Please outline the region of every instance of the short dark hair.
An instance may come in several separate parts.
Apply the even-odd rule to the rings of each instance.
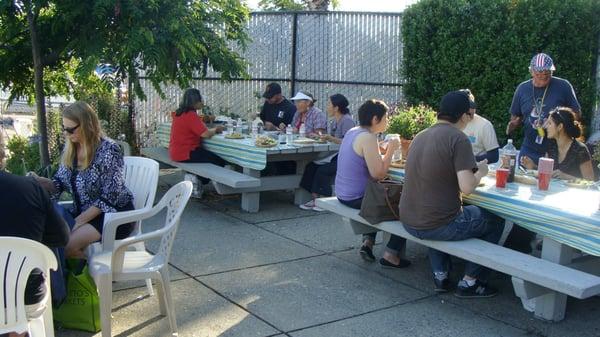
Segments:
[[[345,96],[341,94],[338,93],[331,96],[329,98],[333,106],[337,107],[340,111],[343,114],[347,114],[350,112],[348,108],[349,104],[349,102]]]
[[[375,99],[371,99],[366,101],[359,107],[358,111],[359,125],[362,126],[368,127],[372,126],[372,120],[374,116],[381,120],[390,108],[383,101]]]
[[[567,107],[557,107],[550,112],[549,117],[553,120],[556,125],[563,124],[564,132],[571,138],[579,138],[582,133],[581,124],[575,119],[576,115],[572,109]]]
[[[437,114],[438,119],[447,121],[451,123],[456,123],[460,119],[462,115],[468,112],[470,108],[470,104],[468,96],[465,92],[459,91],[451,91],[444,96],[441,101],[439,110]]]
[[[189,88],[185,90],[185,91],[177,109],[176,110],[176,116],[179,116],[184,113],[191,110],[195,110],[196,103],[204,101],[203,100],[199,90],[194,88]]]

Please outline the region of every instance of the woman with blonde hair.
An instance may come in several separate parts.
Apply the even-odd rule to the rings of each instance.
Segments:
[[[73,196],[73,205],[68,211],[74,220],[69,241],[65,249],[66,256],[73,258],[83,258],[85,248],[90,244],[100,240],[102,236],[105,213],[133,210],[133,194],[125,187],[124,174],[124,160],[119,146],[112,140],[103,135],[97,115],[87,103],[79,101],[66,107],[62,113],[63,133],[65,137],[65,144],[60,165],[52,179],[37,177],[38,181],[57,199],[64,190]],[[116,238],[122,239],[128,236],[133,229],[133,224],[123,224],[117,229]]]

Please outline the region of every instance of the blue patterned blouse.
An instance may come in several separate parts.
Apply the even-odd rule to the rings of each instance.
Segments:
[[[71,193],[74,199],[80,201],[80,209],[78,209],[75,201],[70,212],[76,216],[85,211],[92,206],[96,206],[104,213],[117,211],[117,209],[121,209],[133,200],[133,195],[125,185],[124,174],[124,160],[119,146],[113,141],[107,138],[102,138],[101,142],[90,165],[84,170],[73,170],[61,164],[58,170],[52,179],[55,187],[57,191],[54,196],[56,198],[64,191]],[[72,178],[75,171],[75,191],[72,191]]]

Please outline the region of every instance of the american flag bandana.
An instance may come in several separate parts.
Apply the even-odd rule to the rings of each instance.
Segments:
[[[550,71],[554,71],[555,69],[552,58],[548,55],[544,53],[538,53],[538,54],[534,56],[531,60],[530,64],[530,68],[531,70],[540,72],[549,70]]]

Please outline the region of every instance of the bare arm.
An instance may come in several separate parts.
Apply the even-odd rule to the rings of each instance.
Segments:
[[[365,138],[360,139],[359,147],[362,151],[362,154],[365,159],[371,177],[378,179],[382,179],[387,175],[393,155],[394,151],[398,149],[400,145],[399,139],[391,139],[389,142],[386,154],[382,156],[379,151],[376,135],[372,134],[361,136]]]
[[[324,134],[322,135],[321,136],[321,140],[324,141],[329,141],[337,144],[341,144],[342,140],[342,139],[332,136],[328,134]]]
[[[88,223],[95,218],[101,214],[102,212],[99,208],[95,206],[91,206],[85,211],[78,215],[75,219],[75,224],[73,228],[73,231],[82,225]]]
[[[593,181],[595,180],[595,176],[593,170],[592,162],[591,161],[587,161],[585,162],[580,164],[580,171],[582,175],[582,179]],[[563,172],[559,170],[556,170],[553,172],[553,176],[561,179],[568,180],[572,180],[579,179],[579,178],[568,174]]]
[[[208,129],[203,133],[201,135],[202,138],[210,138],[214,136],[214,135],[222,132],[223,130],[223,126],[218,125],[217,127]]]
[[[57,191],[52,180],[48,178],[38,176],[35,172],[29,172],[28,171],[27,176],[31,176],[35,178],[37,182],[41,185],[42,188],[51,194],[51,195],[56,193]]]
[[[457,173],[457,177],[459,184],[460,191],[464,194],[468,195],[472,193],[475,189],[483,176],[487,175],[488,171],[487,163],[486,159],[478,164],[478,170],[475,174],[470,170],[462,170]]]
[[[522,117],[518,116],[511,115],[511,118],[508,124],[507,125],[506,131],[506,135],[510,135],[515,129],[521,125],[522,121]]]

